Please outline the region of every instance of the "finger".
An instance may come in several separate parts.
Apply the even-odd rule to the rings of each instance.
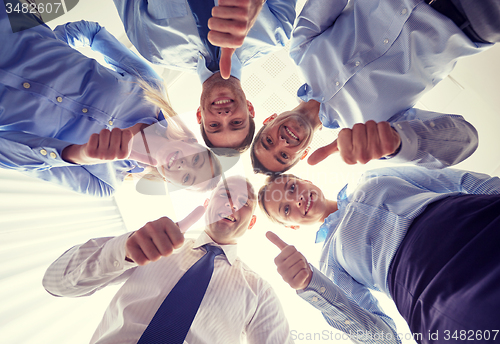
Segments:
[[[109,146],[110,139],[111,133],[108,129],[103,129],[99,134],[99,141],[97,149],[98,154],[98,158],[101,159],[105,158],[107,150],[108,150]]]
[[[248,13],[247,9],[240,7],[235,7],[223,6],[219,5],[212,8],[212,18],[229,19],[231,20],[244,21],[248,20]],[[212,30],[217,30],[210,26],[210,19],[207,26]]]
[[[219,63],[220,70],[221,76],[224,79],[229,79],[231,71],[231,58],[235,50],[235,49],[226,48],[222,48],[221,51],[221,57]]]
[[[114,159],[118,157],[121,147],[122,136],[122,132],[119,128],[115,128],[111,131],[110,135],[108,153],[106,157],[108,159]]]
[[[203,216],[205,212],[205,208],[203,206],[199,206],[193,210],[187,217],[177,223],[177,224],[180,229],[183,234]]]
[[[215,46],[218,46],[222,48],[233,48],[235,49],[241,47],[245,39],[245,35],[235,35],[228,33],[216,31],[209,31],[207,37],[210,43],[211,43]]]
[[[365,164],[370,161],[370,158],[368,152],[367,140],[366,127],[363,123],[358,123],[353,126],[352,131],[352,148],[353,146],[352,152],[353,154],[351,158],[354,160],[354,163],[359,162],[362,164]]]
[[[326,146],[322,147],[318,149],[314,152],[311,155],[308,159],[308,164],[311,165],[315,165],[322,161],[330,155],[335,153],[338,152],[337,139],[330,144]]]
[[[356,162],[353,151],[352,133],[352,129],[345,128],[340,131],[338,137],[338,149],[342,159],[348,164],[355,164]]]
[[[97,155],[97,151],[99,140],[99,135],[95,133],[91,135],[88,142],[84,145],[85,147],[84,148],[85,152],[88,157],[95,158]]]
[[[281,250],[282,250],[288,246],[284,241],[279,238],[276,234],[270,231],[269,230],[266,234],[266,237]]]
[[[121,140],[118,155],[117,153],[117,158],[120,159],[127,159],[130,155],[132,148],[133,133],[129,130],[123,130],[121,136]]]
[[[389,155],[394,153],[401,144],[401,140],[399,134],[391,126],[388,122],[379,122],[377,126],[379,133],[382,150],[382,155],[384,156]]]
[[[143,231],[139,230],[128,240],[133,243],[135,242],[142,252],[146,258],[150,261],[154,261],[158,260],[161,256],[161,254],[150,236]],[[152,226],[149,222],[146,226]],[[132,259],[137,262],[132,255]]]
[[[370,120],[365,123],[366,128],[367,140],[367,146],[369,150],[370,154],[371,159],[378,159],[382,157],[380,139],[377,124],[375,121]]]

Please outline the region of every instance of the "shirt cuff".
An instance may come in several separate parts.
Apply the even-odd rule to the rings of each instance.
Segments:
[[[388,158],[393,162],[398,163],[403,163],[408,162],[413,160],[417,154],[418,148],[418,137],[416,133],[413,129],[408,121],[401,121],[403,122],[391,123],[392,126],[400,136],[401,142],[400,151],[392,157]]]
[[[134,262],[129,262],[125,260],[126,254],[126,243],[129,236],[134,232],[130,232],[116,237],[106,242],[103,248],[103,253],[104,257],[110,257],[106,260],[105,267],[109,272],[113,271],[117,271],[126,270],[130,268],[138,266],[138,264]]]

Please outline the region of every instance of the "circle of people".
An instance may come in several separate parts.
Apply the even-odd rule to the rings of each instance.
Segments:
[[[413,107],[417,101],[451,72],[458,59],[481,52],[500,40],[500,5],[497,1],[430,0],[308,0],[297,17],[295,0],[220,0],[215,3],[198,0],[113,0],[128,37],[142,58],[124,46],[98,22],[78,21],[51,28],[44,23],[42,13],[11,10],[23,2],[36,9],[36,1],[7,0],[0,5],[0,31],[3,48],[0,53],[0,166],[91,196],[111,196],[126,178],[151,179],[196,192],[211,191],[210,199],[177,224],[165,216],[123,236],[92,239],[67,251],[47,269],[43,283],[48,292],[57,296],[87,296],[110,284],[122,283],[90,343],[239,343],[243,335],[249,343],[293,343],[285,314],[272,287],[237,258],[237,242],[256,222],[256,204],[273,223],[297,230],[303,225],[317,225],[316,242],[323,242],[319,267],[271,231],[265,235],[280,251],[275,260],[278,274],[307,302],[322,313],[327,323],[357,343],[402,343],[393,320],[383,312],[370,290],[382,291],[393,300],[418,343],[445,343],[453,333],[474,333],[478,342],[491,342],[500,327],[500,249],[500,179],[485,174],[448,168],[468,158],[478,147],[478,131],[459,114],[438,113]],[[282,113],[260,118],[241,86],[241,70],[255,61],[282,48],[290,40],[290,55],[305,82],[297,91],[300,104]],[[341,189],[336,199],[330,199],[312,182],[286,172],[304,159],[317,170],[331,154],[339,155],[347,165],[380,160],[407,164],[366,172],[358,184]],[[196,119],[205,145],[201,144],[171,106],[163,80],[144,59],[155,65],[198,74],[202,88]],[[254,171],[268,176],[258,192],[244,176],[225,177],[219,157],[249,154]],[[312,138],[321,129],[341,129],[336,140],[310,153]],[[197,239],[184,239],[184,231],[205,215],[205,229]],[[74,50],[85,45],[105,56],[106,67]],[[195,278],[186,284],[203,289],[175,288],[190,276]],[[184,300],[179,307],[170,304],[171,299]],[[197,299],[188,308],[186,299]]]

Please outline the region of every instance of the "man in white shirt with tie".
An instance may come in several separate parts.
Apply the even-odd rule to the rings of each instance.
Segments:
[[[289,327],[278,299],[271,286],[243,263],[237,256],[237,240],[254,225],[256,198],[251,184],[241,177],[231,177],[222,181],[212,194],[205,216],[206,224],[205,231],[196,239],[184,239],[183,230],[196,220],[194,212],[177,224],[166,217],[150,222],[136,232],[114,237],[92,239],[67,251],[49,267],[44,277],[43,284],[47,291],[53,295],[74,297],[90,295],[108,285],[125,282],[112,300],[90,342],[95,343],[137,343],[163,301],[186,271],[205,254],[204,244],[212,244],[221,248],[225,254],[215,256],[214,271],[204,297],[185,339],[186,343],[229,344],[239,343],[244,336],[249,344],[271,344],[292,343],[289,332]]]

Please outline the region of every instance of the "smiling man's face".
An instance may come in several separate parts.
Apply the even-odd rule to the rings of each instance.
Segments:
[[[253,214],[256,202],[255,195],[252,188],[248,185],[246,179],[239,177],[231,177],[221,181],[218,186],[212,194],[206,213],[207,226],[205,231],[214,241],[220,244],[235,244],[239,238],[253,225],[255,217]]]
[[[213,147],[233,148],[237,148],[241,146],[249,134],[250,126],[250,119],[255,116],[253,105],[246,98],[240,84],[239,80],[233,77],[227,80],[221,78],[219,74],[215,74],[204,82],[200,103],[197,113],[197,119],[199,124],[201,124],[206,135]]]

